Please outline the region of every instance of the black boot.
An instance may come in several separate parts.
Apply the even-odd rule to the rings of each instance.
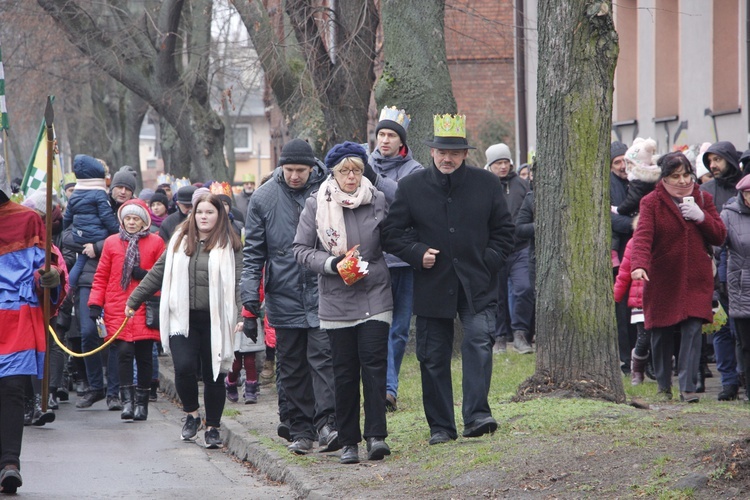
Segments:
[[[149,401],[153,402],[157,401],[158,397],[157,391],[160,385],[159,381],[160,380],[156,379],[151,381]]]
[[[696,383],[696,388],[695,392],[698,393],[705,393],[705,376],[704,374],[701,370],[698,375],[698,380]]]
[[[133,385],[127,386],[120,386],[120,397],[123,408],[121,414],[121,419],[126,420],[130,420],[134,418],[134,393],[135,389]]]
[[[26,397],[24,399],[24,426],[28,426],[32,424],[32,420],[34,415],[34,402],[32,398]]]
[[[42,426],[46,424],[54,421],[56,417],[54,411],[48,410],[45,412],[42,411],[42,398],[41,394],[35,394],[33,405],[34,408],[32,420],[32,425],[37,426]]]
[[[48,402],[48,409],[55,410],[59,409],[59,406],[57,394],[57,388],[53,387],[49,387]]]
[[[135,390],[135,411],[133,419],[136,420],[147,420],[148,412],[148,407],[150,388],[145,388],[137,387]]]
[[[723,385],[721,391],[718,396],[718,401],[731,401],[736,400],[738,396],[738,392],[739,388],[737,384],[733,384],[731,385]]]

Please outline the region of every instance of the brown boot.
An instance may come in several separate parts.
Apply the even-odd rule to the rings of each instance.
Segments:
[[[637,356],[634,348],[631,352],[631,385],[635,386],[643,383],[646,365],[649,356],[639,357]]]
[[[261,385],[265,385],[270,384],[273,380],[275,373],[275,365],[273,360],[268,360],[268,359],[264,361],[263,368],[259,376]]]

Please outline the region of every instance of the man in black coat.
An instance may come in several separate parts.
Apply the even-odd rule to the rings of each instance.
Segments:
[[[514,245],[514,227],[497,179],[491,172],[465,165],[469,145],[465,140],[464,116],[443,115],[436,117],[435,140],[426,142],[431,148],[432,166],[402,178],[383,231],[384,249],[410,264],[414,269],[414,312],[416,316],[416,334],[417,354],[421,370],[424,408],[431,434],[430,444],[439,444],[457,438],[453,406],[451,363],[454,318],[458,313],[465,331],[462,344],[463,396],[462,412],[465,425],[463,437],[475,437],[496,431],[497,425],[491,414],[488,399],[492,369],[492,353],[499,272]]]
[[[621,371],[626,374],[630,374],[631,356],[632,350],[635,346],[635,342],[637,334],[635,327],[631,323],[631,311],[629,310],[627,296],[615,306],[618,332],[618,342],[619,356],[621,363]],[[610,204],[615,207],[621,204],[627,196],[628,184],[626,168],[624,156],[627,151],[628,147],[620,141],[615,141],[611,145],[610,182]],[[627,243],[632,236],[632,217],[611,212],[612,239],[611,254],[613,269],[613,277],[617,276]]]

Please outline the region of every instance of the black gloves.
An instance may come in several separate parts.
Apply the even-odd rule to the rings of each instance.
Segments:
[[[50,268],[50,270],[46,273],[42,270],[39,271],[40,277],[40,285],[44,288],[57,288],[60,284],[60,275],[58,270],[54,268]]]
[[[345,258],[345,253],[334,258],[331,262],[331,267],[334,273],[340,275],[337,265]]]
[[[248,302],[243,304],[243,306],[246,310],[252,314],[257,317],[260,317],[260,303],[255,301],[251,301],[253,302]]]
[[[364,171],[363,176],[366,177],[375,187],[377,180],[378,176],[377,174],[369,163],[365,163],[364,166]]]
[[[257,342],[258,336],[257,318],[244,318],[243,327],[243,334],[249,339],[254,342]]]
[[[131,275],[133,279],[140,281],[140,280],[144,279],[148,272],[148,271],[140,267],[136,266],[132,269],[132,271]]]
[[[94,305],[93,306],[89,306],[89,317],[94,321],[95,321],[100,317],[101,317],[103,311],[102,307]]]

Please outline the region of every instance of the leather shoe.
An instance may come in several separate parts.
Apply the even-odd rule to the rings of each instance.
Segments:
[[[289,442],[293,441],[292,440],[290,430],[290,425],[288,421],[283,421],[278,424],[277,429],[277,435],[282,438]]]
[[[382,460],[386,455],[390,455],[391,451],[389,447],[385,441],[381,438],[367,438],[366,442],[367,444],[368,460]]]
[[[348,445],[343,447],[343,450],[341,454],[340,463],[345,464],[355,464],[360,462],[358,452],[358,445]]]
[[[452,440],[448,433],[444,431],[438,431],[431,435],[429,442],[429,445],[435,445],[439,444],[446,443]]]
[[[478,437],[488,433],[491,434],[495,432],[497,428],[497,422],[491,417],[485,417],[487,418],[480,419],[474,422],[474,424],[464,428],[463,437],[467,438],[472,437]]]
[[[312,440],[307,438],[299,438],[294,440],[292,444],[287,447],[292,452],[299,455],[304,455],[308,453],[312,448]]]
[[[386,396],[385,406],[386,410],[386,412],[393,412],[397,411],[397,400],[395,396],[389,393]]]
[[[106,394],[103,389],[97,390],[93,390],[89,389],[85,394],[76,404],[76,408],[87,408],[93,405],[93,404],[106,398]]]
[[[331,452],[339,450],[342,446],[339,441],[337,430],[333,428],[330,424],[326,424],[319,432],[318,444],[321,447],[320,452]]]
[[[685,392],[687,393],[681,393],[680,396],[680,401],[682,402],[693,403],[698,403],[700,400],[699,396],[695,393]]]

